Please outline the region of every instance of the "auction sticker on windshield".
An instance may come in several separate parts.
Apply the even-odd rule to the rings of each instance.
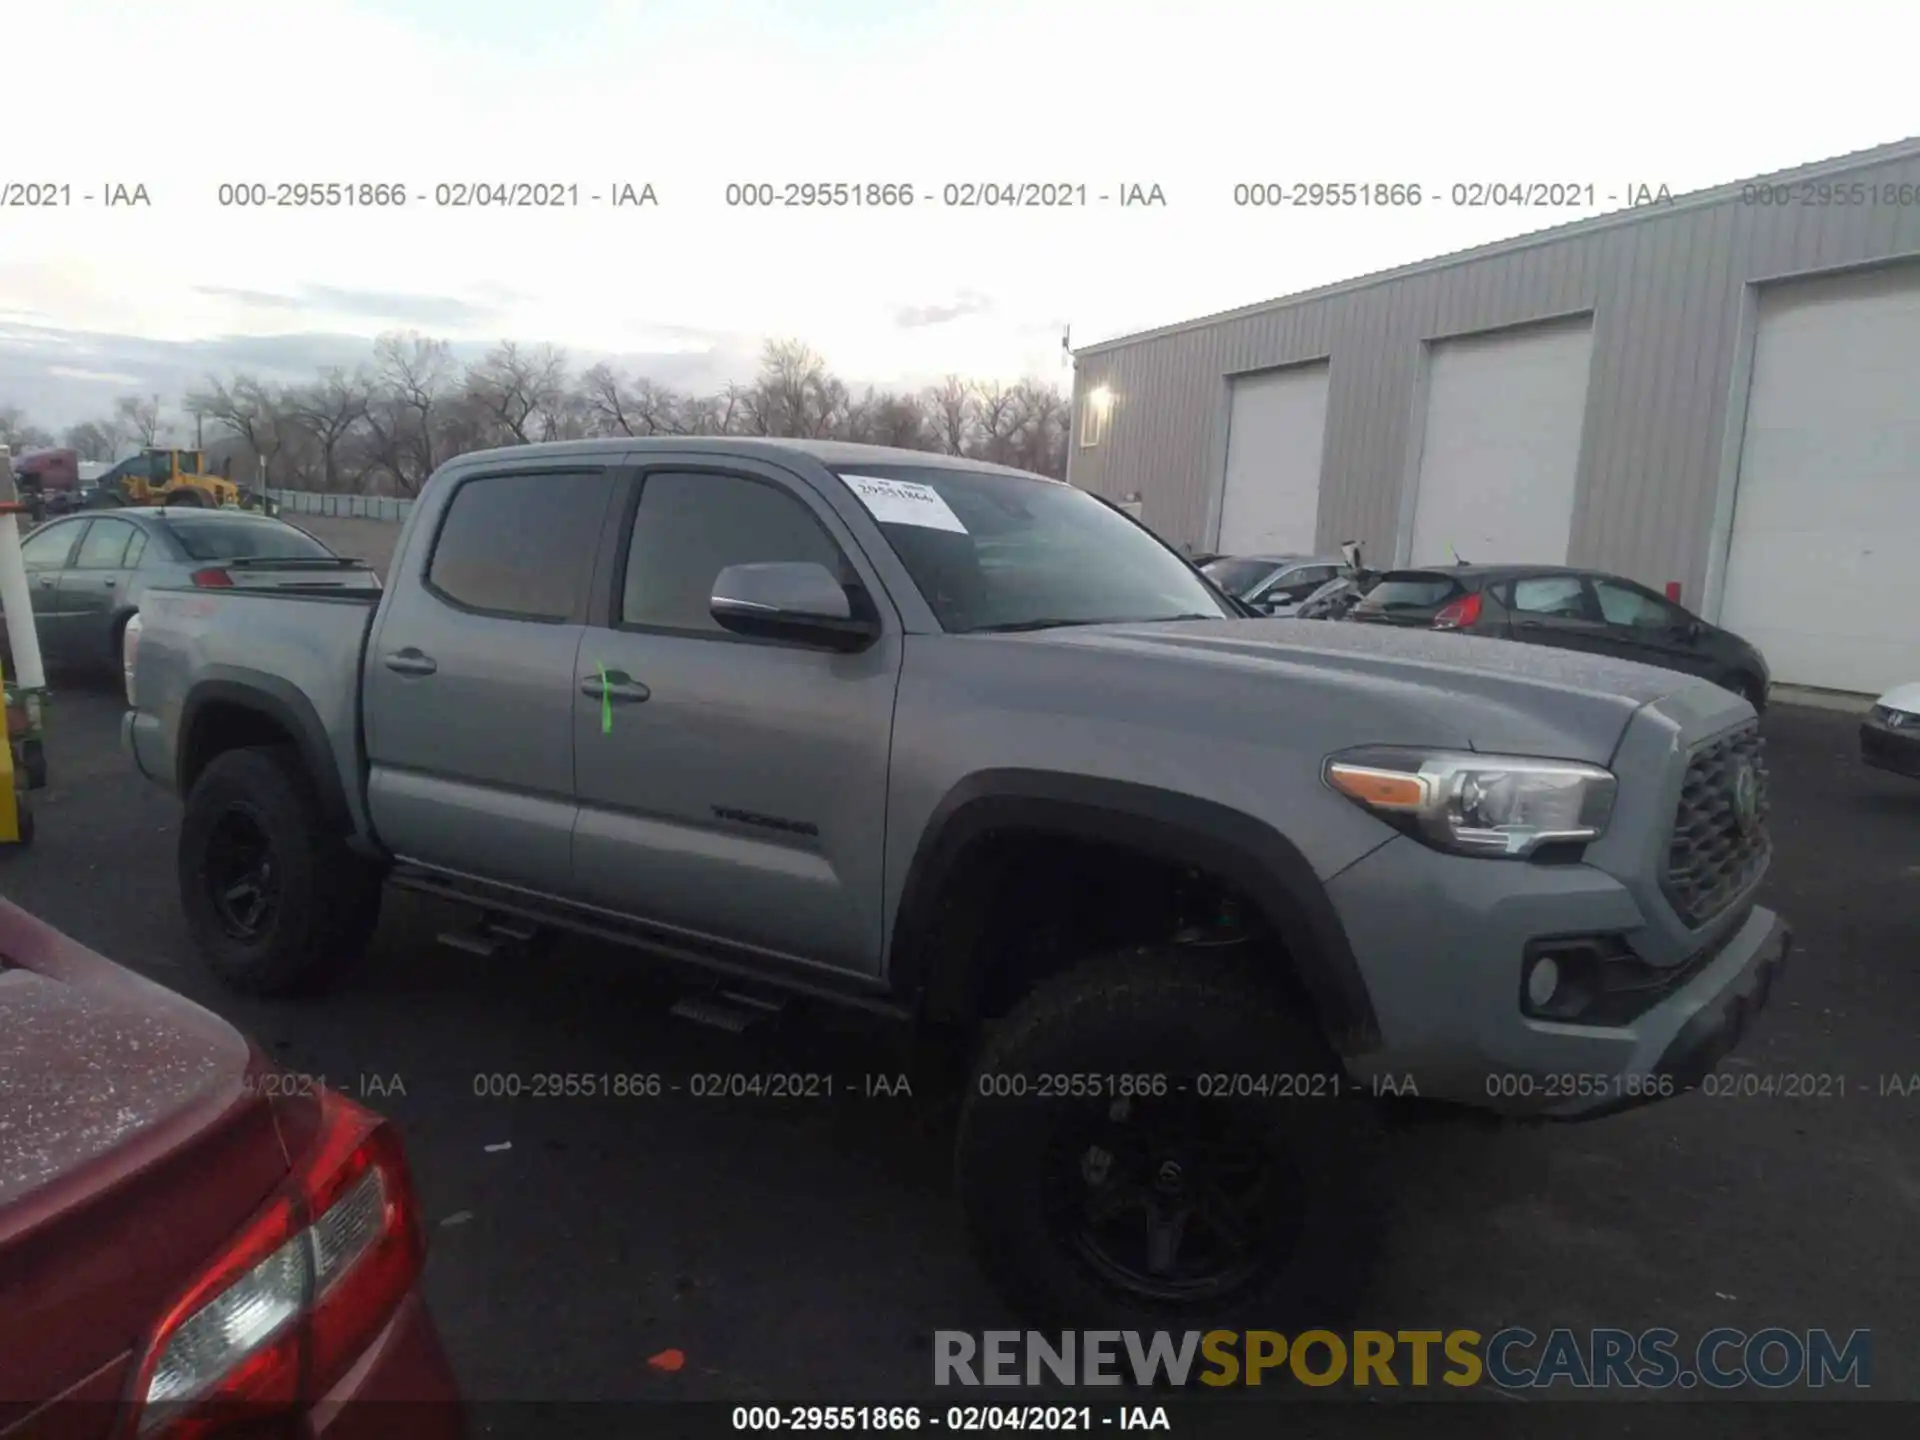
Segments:
[[[966,534],[966,528],[940,495],[929,485],[870,476],[843,474],[842,478],[878,522],[884,524],[902,524]]]

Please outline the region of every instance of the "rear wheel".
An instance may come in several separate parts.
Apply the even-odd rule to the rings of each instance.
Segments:
[[[377,924],[381,895],[380,877],[330,829],[316,792],[291,747],[232,750],[216,758],[197,779],[187,799],[178,848],[178,881],[189,929],[216,976],[233,989],[262,996],[283,994],[318,985],[363,953]]]
[[[1258,978],[1191,952],[1167,946],[1087,964],[1041,987],[1009,1018],[982,1054],[964,1102],[956,1153],[959,1190],[974,1247],[985,1271],[1012,1304],[1037,1321],[1064,1327],[1187,1328],[1193,1323],[1326,1324],[1349,1313],[1363,1291],[1379,1234],[1381,1131],[1375,1106],[1358,1096],[1312,1026],[1285,1008]]]

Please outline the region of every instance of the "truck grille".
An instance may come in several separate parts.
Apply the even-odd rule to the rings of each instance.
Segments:
[[[1764,870],[1771,851],[1769,824],[1770,797],[1764,745],[1755,722],[1702,746],[1690,759],[1674,821],[1663,891],[1682,921],[1695,928],[1716,917],[1743,894]]]

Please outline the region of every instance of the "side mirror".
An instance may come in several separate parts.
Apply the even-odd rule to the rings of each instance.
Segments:
[[[756,638],[795,641],[849,652],[864,648],[880,635],[879,621],[870,614],[858,616],[847,589],[823,566],[813,562],[776,562],[728,566],[716,578],[710,599],[710,614],[727,631]]]

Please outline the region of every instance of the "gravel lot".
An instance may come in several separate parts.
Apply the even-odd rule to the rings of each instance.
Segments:
[[[38,797],[39,841],[31,850],[0,855],[0,890],[94,948],[209,1005],[263,1040],[285,1065],[364,1092],[402,1125],[433,1226],[428,1289],[466,1387],[474,1398],[581,1399],[682,1396],[874,1399],[924,1390],[931,1330],[1008,1324],[967,1261],[947,1194],[944,1119],[916,1101],[513,1100],[479,1095],[487,1076],[565,1072],[897,1069],[872,1037],[800,1015],[764,1037],[740,1040],[665,1016],[658,988],[629,956],[576,943],[535,962],[478,959],[433,943],[450,912],[416,897],[392,895],[371,961],[333,995],[299,1004],[241,1002],[212,987],[188,946],[174,893],[176,802],[139,780],[117,749],[118,695],[100,688],[57,694],[49,743],[53,788]],[[1668,1326],[1691,1338],[1717,1325],[1875,1330],[1875,1397],[1920,1399],[1915,1249],[1920,1215],[1920,1099],[1882,1094],[1883,1077],[1920,1073],[1920,787],[1859,768],[1851,716],[1780,708],[1769,719],[1779,852],[1768,897],[1799,929],[1797,964],[1730,1073],[1843,1076],[1846,1098],[1688,1098],[1591,1126],[1525,1129],[1456,1124],[1407,1131],[1397,1149],[1398,1232],[1365,1320],[1383,1327]],[[1686,1415],[1635,1408],[1634,1434],[1682,1432]],[[686,1369],[668,1378],[642,1362],[668,1346],[685,1351]],[[330,540],[371,558],[343,529],[365,522],[324,521]]]

